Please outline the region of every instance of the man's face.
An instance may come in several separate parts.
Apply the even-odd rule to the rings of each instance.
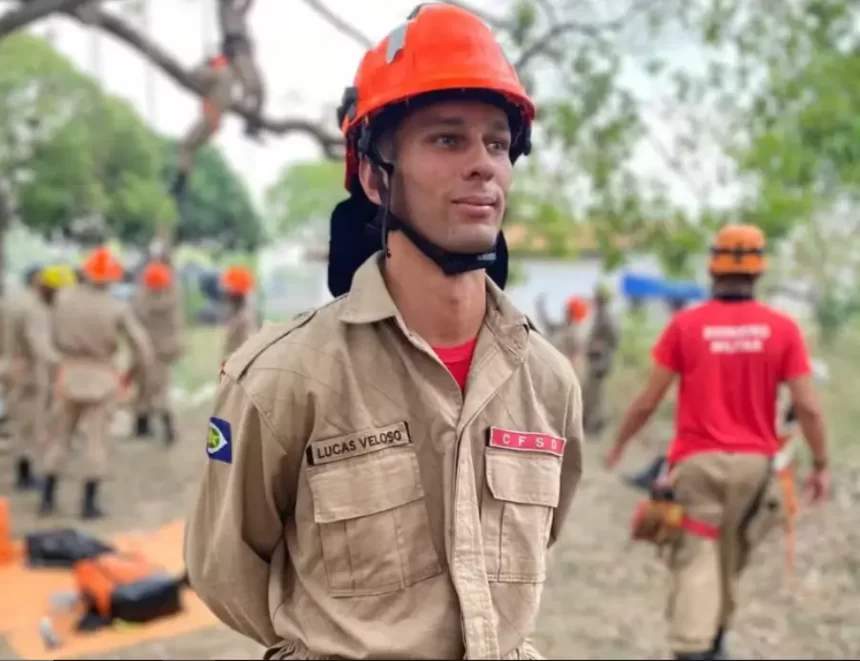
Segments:
[[[465,253],[486,251],[494,246],[501,224],[512,176],[512,165],[510,161],[511,131],[506,113],[495,106],[472,102],[444,102],[414,111],[401,122],[395,133],[395,175],[392,188],[392,211],[407,220],[422,234],[435,244],[452,252]]]
[[[52,305],[56,294],[56,290],[39,284],[37,288],[42,299],[48,306]]]

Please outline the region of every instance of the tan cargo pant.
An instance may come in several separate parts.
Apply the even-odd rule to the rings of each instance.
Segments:
[[[135,404],[135,409],[138,414],[147,414],[151,412],[169,412],[169,402],[171,367],[172,361],[161,357],[155,357],[146,374],[146,379],[142,379],[142,373],[138,370],[135,374],[138,392]]]
[[[42,384],[32,381],[26,381],[14,385],[9,391],[7,404],[9,413],[12,439],[12,449],[14,457],[34,461],[44,446],[46,427],[45,421],[47,417],[48,395],[46,384]]]
[[[671,650],[677,654],[690,654],[709,650],[720,627],[728,628],[735,608],[738,580],[753,550],[772,531],[787,522],[786,505],[780,481],[769,469],[769,459],[761,455],[717,453],[703,453],[689,458],[674,467],[672,474],[675,496],[690,517],[717,527],[720,531],[719,539],[713,540],[685,533],[678,545],[670,551],[667,558],[670,571],[670,587],[667,614]],[[743,534],[740,529],[762,487],[764,491],[755,514],[749,519]]]
[[[115,402],[114,396],[97,402],[72,400],[57,396],[51,417],[47,447],[45,452],[43,470],[47,475],[61,475],[67,464],[70,445],[75,432],[78,428],[83,432],[85,457],[84,480],[101,480],[106,476],[108,468],[108,447],[111,439],[110,428]]]
[[[187,172],[191,170],[196,152],[210,140],[220,127],[221,109],[211,101],[207,100],[203,102],[208,105],[181,140],[179,144],[178,166],[180,171]]]
[[[604,422],[604,398],[606,375],[589,371],[585,379],[582,395],[583,419],[584,428],[586,432],[592,432],[597,431]]]
[[[243,106],[255,114],[259,114],[263,103],[263,86],[261,76],[252,52],[246,48],[242,48],[237,52],[232,61],[232,65],[241,83],[243,91]]]
[[[319,661],[330,658],[311,653],[302,643],[296,641],[283,641],[270,648],[265,652],[263,657],[264,661],[273,660],[285,661],[286,660]],[[503,661],[526,660],[540,660],[545,659],[527,639],[520,647],[503,657]]]

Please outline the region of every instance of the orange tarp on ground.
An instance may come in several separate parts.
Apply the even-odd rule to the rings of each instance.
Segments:
[[[168,638],[196,631],[216,624],[217,620],[190,589],[184,589],[181,595],[183,610],[179,614],[155,620],[148,624],[110,627],[92,632],[74,633],[60,646],[52,650],[45,648],[39,633],[39,622],[49,611],[52,594],[75,589],[71,570],[57,569],[29,569],[21,560],[12,564],[0,566],[0,633],[19,657],[26,659],[62,659],[85,655],[99,654],[153,640]],[[155,530],[118,535],[110,540],[119,550],[140,551],[151,561],[178,575],[183,571],[182,553],[183,521],[176,521]]]

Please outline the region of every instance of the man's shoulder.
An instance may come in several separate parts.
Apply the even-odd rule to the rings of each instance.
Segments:
[[[340,324],[338,317],[343,304],[343,296],[324,305],[301,313],[284,322],[272,323],[266,322],[228,359],[223,369],[224,373],[232,379],[257,382],[273,378],[281,378],[284,372],[301,373],[302,366],[312,363],[323,345],[336,342]]]
[[[564,356],[551,342],[548,338],[532,329],[529,334],[529,343],[528,362],[530,371],[534,377],[541,374],[542,378],[537,382],[549,389],[562,389],[566,391],[574,384],[578,384],[579,380],[568,357]]]

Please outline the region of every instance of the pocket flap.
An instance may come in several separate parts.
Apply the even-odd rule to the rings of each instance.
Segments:
[[[315,522],[321,524],[353,519],[386,511],[416,501],[424,496],[417,459],[411,449],[390,449],[369,456],[347,460],[314,468],[308,474],[309,485],[313,497]]]
[[[560,488],[561,460],[557,457],[488,448],[485,455],[487,484],[492,496],[498,500],[526,504],[540,505],[554,508],[558,506]]]

